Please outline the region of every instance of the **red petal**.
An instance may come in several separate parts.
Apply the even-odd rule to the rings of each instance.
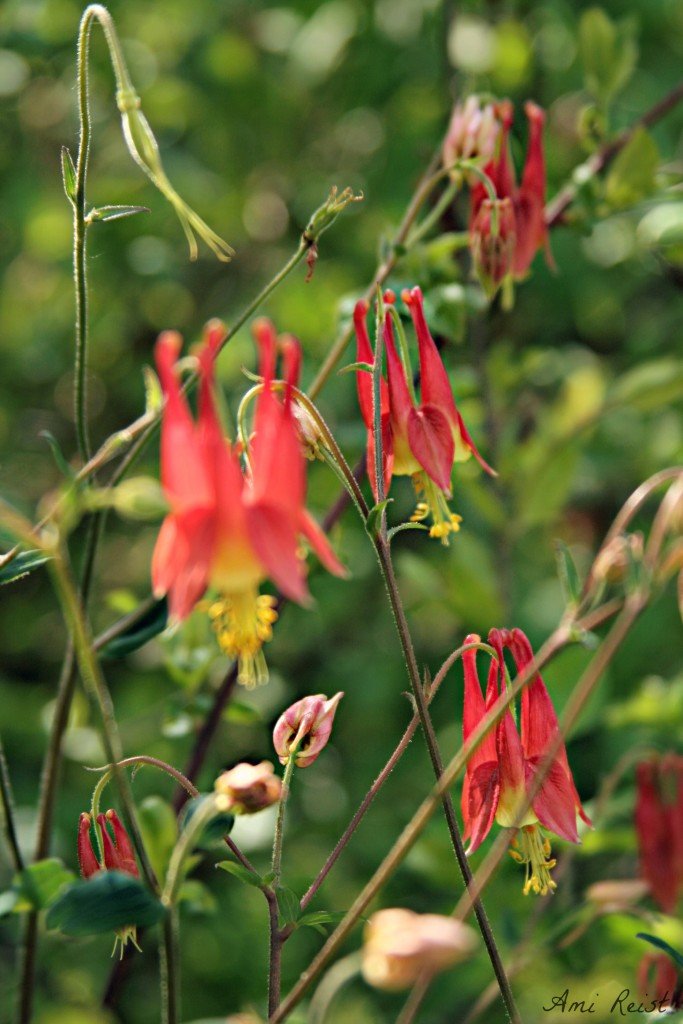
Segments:
[[[366,318],[368,310],[368,303],[364,300],[360,300],[356,305],[354,311],[354,328],[356,336],[356,361],[374,365],[374,355],[371,345],[367,328]],[[370,374],[366,371],[357,371],[356,376],[356,384],[360,409],[366,428],[371,430],[373,426],[373,412],[372,379]]]
[[[385,317],[384,330],[384,338],[387,356],[387,368],[388,388],[392,429],[395,434],[405,435],[409,413],[413,406],[413,402],[409,391],[404,367],[395,345],[391,316],[388,312]]]
[[[413,455],[440,489],[449,494],[451,476],[454,459],[455,447],[451,427],[445,415],[436,406],[424,405],[417,409],[410,408],[407,422],[408,442]]]
[[[212,513],[203,509],[197,509],[181,514],[167,516],[162,524],[153,553],[151,571],[154,595],[158,597],[169,594],[169,611],[171,620],[180,621],[187,617],[206,589],[214,546],[215,524]]]
[[[456,423],[456,410],[451,385],[438,349],[429,331],[424,314],[422,293],[419,287],[415,287],[409,292],[404,290],[402,297],[410,311],[418,341],[420,368],[420,385],[422,402],[439,408],[454,427]]]
[[[390,421],[388,416],[382,418],[383,454],[384,484],[385,495],[389,493],[393,470],[393,440]],[[375,468],[374,433],[370,430],[367,435],[366,460],[366,468],[373,495],[376,502],[378,499],[378,491]]]
[[[638,764],[636,772],[637,792],[635,815],[635,824],[639,850],[641,874],[649,884],[654,899],[666,913],[672,913],[676,906],[679,886],[683,883],[683,878],[676,872],[674,861],[675,854],[674,837],[671,830],[670,811],[676,812],[676,804],[668,806],[663,803],[658,782],[659,773],[657,762],[649,761]]]
[[[464,683],[463,733],[463,742],[466,743],[472,733],[484,717],[486,712],[484,697],[482,693],[476,665],[477,651],[473,649],[463,654]],[[484,739],[469,759],[468,766],[473,770],[484,761],[496,761],[496,750],[494,734],[495,730],[491,730]],[[480,637],[472,633],[466,637],[464,643],[480,642]]]
[[[133,847],[126,831],[123,825],[115,811],[110,809],[106,814],[106,818],[111,824],[113,828],[120,870],[136,877],[140,876],[139,875],[134,852]]]
[[[545,222],[545,204],[546,176],[542,137],[543,126],[545,115],[542,109],[529,101],[525,107],[529,125],[529,142],[521,186],[514,202],[517,233],[513,270],[516,276],[523,276],[527,271],[538,249],[547,243],[547,228]]]
[[[487,762],[479,765],[474,772],[468,773],[469,779],[467,791],[467,807],[463,806],[463,816],[471,842],[466,853],[470,854],[476,850],[489,832],[494,820],[499,800],[501,784],[499,768],[496,762]]]
[[[91,816],[85,812],[80,815],[79,821],[77,845],[78,860],[82,877],[87,879],[102,869],[93,850],[92,846],[90,829],[91,829]]]
[[[533,801],[533,809],[540,822],[544,827],[565,839],[575,843],[579,841],[576,825],[576,807],[573,784],[560,763],[555,761],[548,772],[539,792]],[[531,759],[526,766],[526,786],[530,787],[542,759]]]
[[[298,532],[299,522],[293,523],[277,508],[264,503],[250,507],[247,518],[247,530],[250,541],[259,559],[265,567],[270,578],[287,597],[301,604],[307,603],[309,595],[305,577],[305,565],[298,552]]]
[[[340,577],[348,577],[348,572],[336,556],[326,536],[318,524],[307,511],[303,509],[300,522],[300,531],[306,538],[321,562],[328,571]]]
[[[107,820],[104,814],[98,814],[97,820],[100,830],[105,866],[109,870],[124,870],[121,865],[119,854],[113,842],[107,827]]]

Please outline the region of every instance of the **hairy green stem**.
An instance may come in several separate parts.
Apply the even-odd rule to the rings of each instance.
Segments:
[[[14,817],[14,803],[10,776],[2,742],[0,736],[0,801],[2,805],[5,829],[14,867],[18,873],[24,870],[24,862],[18,841]]]

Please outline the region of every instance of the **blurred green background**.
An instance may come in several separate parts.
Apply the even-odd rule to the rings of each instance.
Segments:
[[[678,0],[615,0],[603,7],[619,25],[625,78],[606,106],[588,93],[579,50],[579,22],[587,4],[562,0],[448,3],[431,0],[224,1],[111,3],[132,75],[174,186],[238,252],[227,268],[205,252],[191,265],[174,213],[131,161],[122,140],[106,49],[99,29],[93,31],[91,75],[94,132],[89,201],[148,205],[148,215],[94,226],[89,235],[91,433],[96,444],[140,414],[144,404],[142,373],[159,329],[175,327],[194,342],[208,316],[231,319],[286,260],[309,216],[334,183],[366,194],[324,237],[313,281],[298,270],[264,307],[281,329],[297,333],[305,348],[305,380],[312,379],[352,302],[364,288],[446,124],[452,98],[474,88],[512,97],[519,110],[513,143],[519,167],[526,136],[520,103],[530,96],[549,110],[546,138],[550,196],[591,149],[584,126],[607,117],[610,134],[632,121],[677,83],[683,55],[683,8]],[[632,181],[582,189],[574,225],[553,231],[554,275],[539,257],[511,312],[483,315],[480,290],[437,240],[404,259],[391,283],[423,285],[465,420],[501,479],[495,487],[471,464],[458,468],[454,507],[465,520],[450,549],[409,533],[395,543],[396,561],[420,661],[434,669],[468,631],[518,624],[539,644],[563,611],[552,540],[563,538],[584,570],[614,514],[639,481],[681,457],[683,224],[681,106],[651,133],[661,156]],[[60,146],[76,148],[75,41],[81,8],[67,0],[8,0],[0,13],[1,180],[0,493],[30,514],[62,478],[41,431],[50,431],[69,458],[73,454],[71,220],[59,173]],[[331,744],[313,767],[296,777],[285,850],[285,881],[302,894],[402,732],[409,715],[405,675],[376,564],[364,532],[349,510],[332,536],[353,577],[342,583],[313,567],[314,610],[286,608],[267,652],[272,682],[239,698],[225,715],[199,782],[208,789],[219,770],[244,758],[271,757],[270,726],[284,707],[304,693],[345,691]],[[539,918],[516,865],[504,863],[485,900],[506,959],[531,927],[540,950],[515,983],[525,1021],[541,1019],[541,1006],[567,985],[583,993],[632,986],[644,946],[633,936],[642,923],[618,914],[595,923],[578,943],[557,954],[543,938],[577,904],[590,881],[636,873],[632,770],[627,770],[599,828],[572,857],[557,894]],[[569,745],[570,758],[582,797],[590,803],[625,750],[680,747],[683,710],[680,625],[672,585],[644,615],[611,666]],[[22,844],[32,850],[39,775],[65,637],[46,575],[39,571],[0,592],[0,729],[15,787]],[[127,752],[157,755],[181,767],[226,667],[199,615],[180,634],[105,665]],[[219,1018],[250,1006],[263,1013],[267,956],[265,905],[259,893],[214,870],[209,857],[195,874],[208,888],[183,911],[184,1019]],[[156,937],[149,933],[120,994],[117,1014],[97,1008],[110,964],[110,937],[77,940],[42,934],[36,1024],[146,1024],[157,1019]],[[311,908],[337,911],[348,906],[431,784],[429,761],[418,737]],[[146,597],[156,527],[110,516],[91,607],[96,629]],[[381,898],[381,904],[448,913],[461,891],[445,828],[438,816]],[[97,717],[79,695],[65,741],[53,852],[74,869],[76,824],[94,781],[82,766],[103,763]],[[459,1022],[492,975],[485,953],[435,982],[420,1020],[442,1024]],[[352,376],[334,376],[319,402],[350,459],[365,445]],[[331,1009],[332,1024],[393,1021],[402,999],[375,993],[357,980]],[[459,744],[462,691],[459,671],[453,670],[433,709],[443,751],[449,757]],[[14,914],[0,920],[0,1022],[11,1020],[20,920]],[[232,412],[246,386],[240,367],[254,368],[252,341],[244,328],[222,355],[220,371]],[[590,653],[576,647],[558,658],[546,675],[556,706],[561,709]],[[239,824],[235,834],[255,863],[266,865],[274,817],[266,813]],[[290,987],[322,940],[304,928],[286,946],[283,984]],[[321,516],[338,486],[318,463],[309,471],[310,506]],[[138,798],[172,795],[165,778],[143,770],[133,784]],[[396,481],[393,519],[413,510],[408,483]],[[443,223],[450,230],[463,225],[467,207],[459,203]],[[157,474],[157,444],[151,444],[138,468]],[[0,845],[0,880],[6,888],[13,875],[5,847]],[[495,1004],[483,1019],[504,1020]]]

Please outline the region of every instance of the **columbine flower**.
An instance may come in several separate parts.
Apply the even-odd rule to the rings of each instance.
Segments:
[[[468,761],[462,796],[462,811],[465,824],[465,838],[470,840],[468,854],[476,850],[491,829],[494,820],[504,827],[517,827],[511,842],[513,858],[526,866],[524,893],[546,894],[557,886],[549,874],[557,861],[551,859],[550,841],[543,835],[540,826],[571,842],[578,842],[576,813],[590,825],[577,793],[568,763],[565,746],[561,744],[542,785],[521,822],[515,822],[539,767],[559,733],[559,725],[550,697],[540,676],[536,675],[521,693],[521,736],[509,707],[493,731],[489,732]],[[482,694],[477,673],[475,648],[463,654],[465,683],[464,697],[463,736],[465,742],[504,690],[504,647],[509,648],[520,673],[533,658],[533,652],[524,632],[492,629],[487,640],[497,653],[490,666],[485,699]],[[479,643],[479,637],[470,634],[464,643]]]
[[[91,836],[92,816],[85,812],[81,813],[79,820],[77,847],[79,864],[82,877],[87,879],[104,870],[112,870],[119,871],[137,878],[139,874],[132,845],[123,825],[115,811],[110,808],[106,813],[97,815],[97,826],[103,852],[103,863],[100,862],[92,846]],[[132,925],[116,930],[114,953],[119,945],[121,957],[129,940],[139,950],[136,927]],[[110,826],[113,831],[113,838],[110,832]]]
[[[194,423],[174,370],[183,339],[175,332],[163,332],[156,345],[156,361],[166,401],[161,434],[161,473],[163,487],[171,509],[161,528],[151,564],[154,595],[168,594],[171,620],[184,620],[209,587],[218,594],[206,606],[223,652],[238,660],[239,680],[249,686],[268,679],[261,645],[271,638],[276,614],[274,597],[259,594],[259,584],[269,577],[287,597],[303,604],[309,600],[305,562],[299,540],[303,536],[330,572],[346,575],[324,535],[305,507],[305,464],[294,419],[292,391],[300,370],[300,348],[291,336],[281,340],[286,380],[284,401],[273,390],[277,341],[274,327],[268,320],[257,320],[253,329],[260,353],[260,371],[264,384],[256,404],[254,432],[242,465],[236,448],[224,437],[214,402],[214,360],[225,330],[217,321],[209,324],[199,357],[201,378],[198,422]]]
[[[646,953],[639,965],[638,972],[638,987],[644,998],[656,1003],[655,1009],[661,1014],[666,1008],[675,1009],[683,1008],[683,978],[670,957],[665,952],[659,953]]]
[[[452,169],[456,162],[462,160],[478,160],[485,164],[493,157],[497,139],[500,132],[500,126],[493,103],[483,104],[478,96],[472,94],[463,102],[458,102],[454,107],[443,145],[443,163],[445,168],[451,170],[452,177],[458,175],[458,168]]]
[[[241,763],[220,775],[214,785],[215,792],[222,798],[220,810],[236,814],[253,814],[270,806],[280,800],[282,789],[281,780],[273,772],[273,764],[265,761],[255,765]]]
[[[546,173],[542,137],[545,114],[539,106],[531,102],[525,103],[525,111],[529,124],[529,137],[526,160],[523,171],[521,185],[517,186],[509,149],[509,135],[513,120],[513,109],[510,101],[504,101],[497,105],[501,126],[497,155],[484,169],[493,184],[498,199],[511,199],[514,215],[514,231],[515,243],[512,264],[513,277],[518,280],[526,276],[538,248],[545,247],[547,262],[552,266],[545,215]],[[480,181],[472,188],[470,230],[472,231],[481,205],[489,194]]]
[[[363,977],[371,986],[384,990],[397,991],[410,987],[424,971],[435,975],[470,956],[477,947],[476,933],[470,927],[455,919],[435,914],[418,914],[406,909],[393,908],[380,911],[372,915],[365,927],[362,966]]]
[[[286,766],[294,750],[296,767],[307,767],[315,761],[326,745],[330,736],[337,707],[344,694],[340,692],[330,699],[322,694],[306,697],[294,703],[278,719],[273,732],[273,743],[281,763]]]
[[[421,400],[417,404],[412,387],[412,369],[406,367],[397,350],[391,311],[387,309],[382,328],[387,357],[387,381],[381,380],[380,395],[381,427],[385,492],[389,491],[392,475],[410,475],[419,499],[413,522],[432,517],[430,536],[439,538],[447,545],[449,533],[458,531],[461,517],[451,512],[448,502],[453,464],[474,455],[486,471],[495,474],[480,455],[456,407],[448,377],[440,355],[426,323],[421,290],[416,287],[401,294],[410,312],[417,336],[419,355]],[[374,423],[372,405],[372,377],[367,371],[361,370],[356,374],[359,404],[368,433],[367,461],[371,485],[376,498]],[[354,314],[358,361],[372,366],[375,360],[365,323],[369,305],[362,299],[356,306]],[[390,306],[394,300],[393,293],[387,292],[385,302]]]
[[[487,197],[482,201],[470,227],[470,248],[474,269],[487,296],[491,299],[512,273],[515,250],[515,218],[511,200],[507,197],[498,199],[494,203]]]
[[[674,913],[679,895],[683,892],[683,756],[668,754],[661,758],[641,762],[636,768],[637,796],[635,815],[635,823],[640,854],[641,875],[649,884],[652,896],[665,913]]]

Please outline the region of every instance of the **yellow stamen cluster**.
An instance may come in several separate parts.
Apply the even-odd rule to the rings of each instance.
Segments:
[[[412,475],[413,486],[419,498],[415,511],[410,518],[410,522],[421,522],[431,515],[433,523],[429,531],[430,537],[439,539],[446,547],[449,543],[449,534],[459,532],[462,517],[452,512],[449,507],[444,494],[424,472],[421,471]]]
[[[275,608],[276,598],[271,595],[259,595],[255,589],[229,595],[223,595],[208,605],[207,611],[222,651],[228,656],[236,659],[238,663],[238,681],[249,688],[267,681],[268,672],[261,645],[272,639],[272,626],[279,616]]]
[[[512,840],[509,852],[514,860],[526,865],[526,878],[523,890],[525,896],[532,892],[537,895],[544,895],[556,889],[556,884],[551,877],[550,871],[556,866],[556,859],[551,859],[551,848],[549,840],[543,836],[538,825],[529,825],[520,829]]]

